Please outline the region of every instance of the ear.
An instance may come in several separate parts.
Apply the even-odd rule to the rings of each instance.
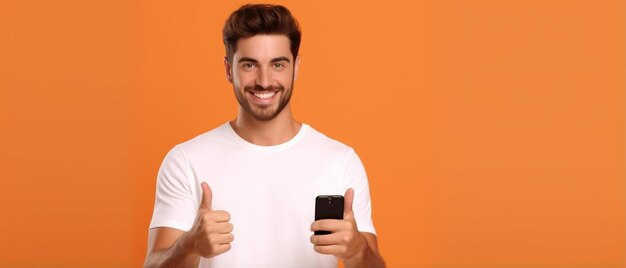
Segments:
[[[225,72],[227,80],[231,83],[233,82],[232,72],[232,68],[229,62],[227,57],[224,57],[224,64]]]
[[[300,60],[300,56],[301,58],[300,54],[298,54],[295,60],[294,71],[294,80],[296,80],[298,75],[299,66]]]

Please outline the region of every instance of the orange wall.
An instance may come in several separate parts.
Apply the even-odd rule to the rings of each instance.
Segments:
[[[390,267],[626,267],[626,4],[622,1],[417,1],[412,4],[391,1],[283,1],[301,21],[303,35],[301,71],[292,101],[296,118],[357,149],[368,171],[372,192],[374,220],[379,232],[380,249]],[[2,176],[0,191],[0,266],[135,267],[142,265],[154,194],[156,172],[165,153],[173,146],[235,117],[237,103],[222,71],[223,48],[220,35],[223,20],[243,2],[223,4],[212,1],[75,1],[1,1],[0,8],[0,169]]]

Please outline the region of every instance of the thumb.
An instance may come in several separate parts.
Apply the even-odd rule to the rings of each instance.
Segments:
[[[350,188],[345,192],[344,199],[344,218],[346,218],[346,216],[351,215],[353,211],[352,212],[352,207],[354,195],[354,190],[351,188]]]
[[[211,189],[207,183],[202,181],[201,185],[202,189],[202,198],[199,209],[202,209],[211,210],[212,200],[212,193]]]

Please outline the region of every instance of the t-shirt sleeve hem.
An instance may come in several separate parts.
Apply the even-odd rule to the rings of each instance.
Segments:
[[[151,229],[159,227],[168,227],[178,229],[185,232],[190,230],[192,226],[188,223],[182,222],[183,221],[171,220],[160,220],[158,221],[154,221],[150,224],[149,229]]]
[[[376,231],[374,227],[375,226],[370,225],[366,225],[360,226],[360,225],[358,226],[359,232],[367,232],[371,233],[375,235],[377,235]]]

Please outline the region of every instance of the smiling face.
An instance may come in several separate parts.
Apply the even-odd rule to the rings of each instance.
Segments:
[[[293,88],[293,84],[298,66],[298,59],[294,60],[290,48],[290,41],[286,35],[268,35],[262,34],[246,38],[242,38],[237,41],[236,51],[233,55],[232,64],[225,59],[226,74],[228,79],[233,85],[235,94],[241,108],[240,111],[248,114],[258,121],[267,121],[271,120],[281,113],[285,107],[288,107]]]

